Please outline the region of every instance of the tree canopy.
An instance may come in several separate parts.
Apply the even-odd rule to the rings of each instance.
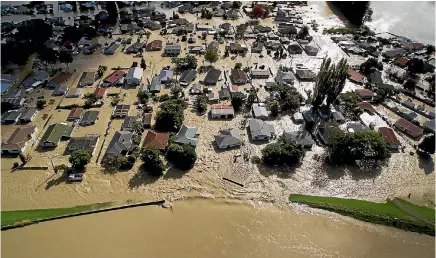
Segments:
[[[73,58],[71,54],[72,53],[64,52],[66,51],[61,51],[59,54],[59,60],[62,64],[63,63],[67,64],[68,67],[69,63],[72,63],[73,62]]]
[[[84,167],[88,164],[91,159],[92,156],[91,155],[88,151],[84,150],[78,150],[76,151],[75,151],[70,154],[69,161],[72,165],[74,168],[78,168],[79,169]]]
[[[207,95],[203,94],[197,96],[195,102],[195,106],[197,110],[200,114],[204,114],[204,113],[207,109],[208,98]]]
[[[171,60],[172,63],[176,65],[177,68],[182,70],[189,69],[196,69],[197,67],[197,59],[192,55],[187,55],[187,56],[182,58],[174,57]]]
[[[305,25],[305,26],[302,27],[298,33],[296,37],[300,39],[303,39],[307,37],[308,35],[309,37],[309,27]]]
[[[204,57],[206,61],[210,62],[211,63],[215,63],[219,58],[219,56],[217,52],[211,49],[208,49],[206,52]]]
[[[165,131],[178,131],[182,124],[184,117],[183,108],[179,100],[170,100],[161,104],[157,113],[155,127],[156,130]]]
[[[158,150],[150,149],[143,149],[141,155],[141,159],[144,163],[144,165],[147,171],[149,171],[151,175],[156,176],[161,176],[165,170],[165,166],[161,158],[160,153]]]
[[[289,140],[283,136],[278,139],[277,143],[272,143],[267,145],[262,151],[262,159],[266,164],[273,165],[287,165],[289,166],[297,164],[304,156],[304,151],[301,145]]]
[[[283,112],[288,110],[292,112],[298,109],[300,106],[302,99],[303,99],[301,95],[294,86],[284,85],[280,85],[276,84],[272,86],[272,90],[275,91],[279,92],[280,98],[279,105],[280,103],[280,108]]]
[[[369,58],[364,62],[361,64],[359,69],[362,74],[366,76],[368,76],[372,73],[373,69],[383,70],[383,63],[378,61],[377,59],[370,57],[372,58]]]
[[[168,147],[167,154],[167,159],[178,168],[182,170],[186,170],[191,169],[194,165],[197,159],[197,156],[195,150],[192,146],[186,145],[181,145],[173,143]]]
[[[231,99],[231,103],[236,112],[240,110],[240,109],[244,104],[246,100],[246,95],[244,93],[240,92],[236,92],[232,94]]]
[[[434,154],[435,152],[435,134],[431,134],[423,138],[421,142],[418,144],[418,148],[426,153],[430,154]]]

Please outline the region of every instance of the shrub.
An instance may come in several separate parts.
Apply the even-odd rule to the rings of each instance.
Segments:
[[[19,165],[19,163],[18,162],[14,162],[13,164],[13,168],[17,168]]]
[[[251,161],[253,164],[259,164],[261,161],[260,157],[259,157],[255,155],[256,156],[252,156]]]
[[[184,119],[183,107],[181,102],[177,100],[171,100],[166,102],[165,102],[160,105],[160,109],[157,113],[156,118],[155,129],[163,131],[178,131]]]
[[[161,158],[158,150],[150,149],[144,149],[141,154],[141,158],[144,163],[145,168],[149,171],[151,175],[158,176],[162,176],[164,169],[165,171],[165,167]]]
[[[168,148],[167,155],[167,159],[172,163],[178,168],[182,170],[186,170],[191,169],[194,165],[197,159],[197,156],[195,150],[192,146],[187,145],[171,144]]]
[[[70,154],[69,161],[75,169],[76,168],[81,169],[87,165],[91,159],[92,156],[91,155],[88,151],[84,150],[78,150],[76,151],[75,151]]]

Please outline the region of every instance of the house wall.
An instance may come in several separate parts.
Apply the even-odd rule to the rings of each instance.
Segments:
[[[251,77],[254,78],[260,78],[265,79],[269,78],[269,75],[262,75],[264,74],[253,75],[252,73]]]
[[[218,146],[219,149],[224,149],[236,147],[241,145],[239,144],[229,144],[231,145],[226,145]]]
[[[46,142],[40,142],[39,146],[44,147],[55,147],[59,144],[58,143],[45,141]]]
[[[254,135],[253,140],[269,140],[269,137],[265,135],[257,135],[259,136],[255,136]]]

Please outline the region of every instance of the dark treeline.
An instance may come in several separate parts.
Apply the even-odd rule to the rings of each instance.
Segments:
[[[346,1],[342,2],[336,1],[328,2],[344,15],[347,20],[352,24],[356,26],[361,26],[367,21],[371,21],[372,10],[370,6],[370,1]]]

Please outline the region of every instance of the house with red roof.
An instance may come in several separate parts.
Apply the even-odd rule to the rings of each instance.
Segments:
[[[423,133],[423,129],[410,122],[403,118],[401,118],[394,123],[396,124],[394,124],[397,129],[405,133],[414,138],[421,136]]]
[[[378,131],[388,143],[389,144],[389,148],[392,149],[398,150],[401,145],[401,143],[396,136],[394,130],[388,127],[380,127],[378,130]]]
[[[366,102],[361,102],[357,104],[358,107],[373,114],[377,113],[376,112],[376,111],[372,105],[370,103]]]
[[[152,131],[148,131],[143,143],[143,148],[149,148],[159,150],[164,150],[167,145],[168,145],[169,135],[168,133],[160,133]]]
[[[121,70],[117,70],[115,71],[109,75],[103,80],[104,82],[109,84],[112,85],[114,84],[119,80],[125,75],[125,71]]]
[[[366,100],[371,100],[374,94],[373,91],[372,91],[368,89],[356,89],[355,92],[361,99]]]
[[[162,50],[162,41],[160,40],[153,40],[152,42],[148,43],[146,47],[147,51],[158,51]]]
[[[349,78],[352,82],[359,84],[363,84],[364,82],[365,76],[360,73],[350,68],[348,68],[348,72]]]
[[[94,93],[97,97],[97,98],[101,99],[104,98],[107,89],[105,88],[97,88]]]

